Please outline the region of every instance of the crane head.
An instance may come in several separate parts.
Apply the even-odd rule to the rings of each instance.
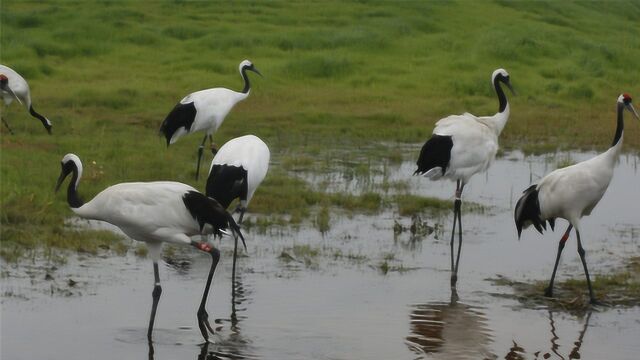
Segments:
[[[620,95],[618,99],[618,103],[622,105],[629,111],[639,120],[640,120],[640,116],[635,109],[632,104],[632,99],[630,95],[626,93],[624,93]]]
[[[56,184],[55,191],[57,192],[65,179],[71,172],[77,171],[78,175],[76,179],[76,189],[82,173],[82,164],[78,156],[70,153],[64,156],[61,162],[61,172]]]
[[[250,60],[246,59],[240,63],[239,68],[240,72],[244,71],[242,70],[247,70],[252,71],[256,73],[261,76],[263,76],[253,64]]]
[[[501,68],[495,70],[492,74],[492,83],[496,84],[495,83],[495,81],[499,81],[506,85],[513,94],[515,95],[516,93],[512,86],[510,82],[510,77],[508,73],[505,69]]]

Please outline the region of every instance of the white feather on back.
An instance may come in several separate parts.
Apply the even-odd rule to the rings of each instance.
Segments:
[[[118,184],[107,188],[94,197],[91,201],[76,209],[71,209],[82,217],[106,221],[121,228],[128,236],[137,240],[150,242],[171,241],[178,243],[188,243],[188,239],[183,235],[192,236],[200,233],[198,223],[191,215],[183,204],[182,197],[187,191],[196,191],[192,186],[176,182],[135,182]]]
[[[602,198],[608,187],[613,175],[613,165],[609,158],[611,154],[607,152],[580,163],[553,171],[542,179],[537,187],[542,219],[546,219],[558,217],[566,219],[577,225],[580,218],[589,214]]]
[[[207,130],[207,134],[213,134],[220,126],[231,109],[239,102],[245,99],[249,95],[243,93],[234,91],[226,88],[213,88],[195,92],[183,98],[179,103],[186,104],[193,102],[196,109],[196,116],[189,132],[191,133],[202,130]]]
[[[476,117],[468,113],[461,115],[453,115],[442,119],[436,123],[433,133],[437,135],[451,136],[453,144],[449,166],[444,176],[445,177],[453,180],[462,179],[464,183],[468,182],[472,175],[486,170],[494,159],[498,149],[498,139],[496,133],[484,123],[478,121]]]

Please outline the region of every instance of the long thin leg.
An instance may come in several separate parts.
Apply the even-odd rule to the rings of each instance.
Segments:
[[[234,250],[233,254],[232,271],[232,298],[236,290],[235,289],[236,269],[237,248],[238,246],[238,239],[237,235],[235,236],[234,237]]]
[[[458,234],[459,238],[457,255],[455,267],[455,272],[457,278],[457,275],[459,263],[461,251],[462,238],[461,211],[461,196],[463,191],[464,185],[464,183],[460,185],[459,194],[457,194],[457,205],[458,227]]]
[[[560,258],[566,242],[574,225],[570,224],[562,237],[559,242],[557,255],[553,271],[549,285],[545,290],[545,296],[549,297],[553,297],[553,286],[556,273]]]
[[[457,219],[457,203],[458,199],[456,198],[454,202],[454,218],[452,230],[450,243],[451,255],[451,271],[453,275],[455,269],[454,254],[454,247],[455,231]],[[457,184],[456,190],[456,194],[458,193],[459,189],[460,181],[458,181]]]
[[[196,178],[195,176],[196,181],[197,181],[199,177],[200,165],[203,152],[204,145],[207,139],[208,135],[205,134],[205,135],[201,144],[198,149],[198,154],[196,172]]]
[[[158,265],[157,261],[153,261],[155,285],[152,294],[153,300],[152,309],[149,322],[148,332],[147,336],[150,344],[152,341],[152,335],[157,307],[162,291],[160,284],[159,272]],[[149,349],[152,351],[152,348]]]
[[[244,215],[246,210],[245,208],[241,208],[240,210],[240,214],[238,224],[241,224],[243,220]]]
[[[213,334],[214,331],[208,320],[208,314],[205,308],[208,295],[214,273],[220,258],[220,251],[209,244],[205,242],[197,242],[193,241],[192,245],[200,250],[210,253],[212,260],[211,266],[199,308],[197,312],[198,324],[201,332],[205,340],[208,341],[208,334],[207,330]]]
[[[15,134],[14,133],[8,123],[4,117],[0,117],[2,118],[2,121],[5,126],[8,130],[11,135]]]
[[[213,141],[213,139],[212,135],[208,135],[209,140],[210,144],[210,149],[211,153],[215,156],[218,150],[216,145]]]
[[[457,221],[460,219],[459,216],[461,208],[461,197],[460,199],[462,189],[460,179],[457,182],[454,205],[454,219],[452,231],[450,244],[451,252],[451,278],[450,282],[452,288],[455,288],[457,281],[457,263],[454,259],[454,250],[455,230]],[[460,250],[458,250],[458,255],[459,253]],[[458,258],[459,260],[459,254]]]
[[[597,303],[593,292],[589,274],[587,267],[585,256],[585,251],[582,246],[580,236],[580,232],[576,229],[577,238],[578,250],[583,266],[587,281],[589,291],[590,301],[593,304]]]

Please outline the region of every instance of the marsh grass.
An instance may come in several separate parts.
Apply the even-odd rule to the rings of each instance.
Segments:
[[[504,277],[488,279],[496,285],[512,287],[514,295],[501,295],[515,298],[525,307],[529,308],[543,306],[553,309],[571,312],[583,312],[593,307],[589,302],[588,290],[586,280],[583,276],[579,278],[556,281],[554,285],[554,298],[548,298],[543,295],[548,282],[546,281],[524,282],[514,281]],[[592,284],[596,299],[606,307],[628,307],[640,305],[640,257],[633,257],[626,260],[624,266],[604,274],[598,274],[592,278]]]
[[[604,149],[609,145],[615,129],[615,97],[624,90],[633,94],[640,79],[634,60],[640,58],[640,4],[625,2],[624,11],[603,2],[377,2],[95,2],[89,3],[0,1],[2,63],[14,68],[29,81],[35,108],[54,122],[53,136],[46,135],[40,123],[28,116],[20,106],[2,107],[2,116],[13,126],[15,136],[0,129],[0,203],[2,254],[16,253],[17,247],[58,246],[70,241],[59,235],[69,214],[63,195],[52,193],[62,156],[71,151],[81,156],[87,169],[80,191],[88,199],[111,184],[128,181],[175,180],[203,189],[204,182],[194,183],[195,152],[201,136],[187,136],[167,149],[157,132],[160,123],[178,100],[190,92],[215,86],[239,89],[243,86],[236,67],[241,60],[249,57],[265,76],[252,78],[252,95],[231,112],[215,137],[217,144],[250,132],[263,138],[271,147],[275,165],[282,154],[291,158],[273,168],[251,204],[251,212],[277,214],[273,222],[282,222],[283,214],[297,224],[310,216],[316,207],[339,206],[353,211],[374,212],[384,207],[387,199],[375,194],[343,198],[308,190],[307,185],[283,171],[313,166],[306,156],[323,159],[322,154],[335,147],[357,149],[378,142],[420,143],[430,135],[434,123],[443,116],[467,111],[481,115],[494,113],[498,105],[489,83],[489,75],[496,67],[508,68],[519,96],[510,96],[513,115],[501,137],[503,147],[540,151],[560,149]],[[640,125],[630,122],[625,130],[625,149],[640,149]],[[403,199],[402,212],[421,211],[426,201]],[[410,154],[394,153],[370,159],[374,164],[383,158],[394,164]],[[78,231],[64,235],[92,241]],[[353,172],[366,172],[364,165]]]

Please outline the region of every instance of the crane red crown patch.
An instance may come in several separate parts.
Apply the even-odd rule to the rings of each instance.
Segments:
[[[0,81],[4,81],[8,80],[7,76],[3,75],[5,74],[0,74]]]
[[[632,100],[630,95],[628,93],[624,93],[623,96],[624,101],[626,102],[630,102]]]

